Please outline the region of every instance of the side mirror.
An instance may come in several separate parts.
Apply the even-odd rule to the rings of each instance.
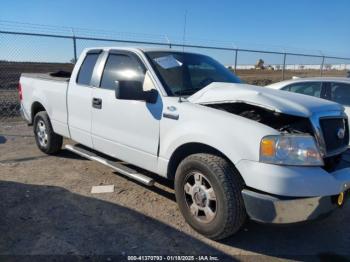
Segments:
[[[158,94],[157,90],[153,89],[148,91],[144,91],[143,88],[143,83],[140,81],[128,80],[122,81],[116,81],[115,96],[117,99],[126,100],[131,100],[144,101],[147,103],[152,103],[152,104],[156,103],[157,98]]]

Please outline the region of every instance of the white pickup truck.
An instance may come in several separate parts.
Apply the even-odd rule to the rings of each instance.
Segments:
[[[241,228],[247,218],[266,223],[293,223],[314,219],[329,213],[338,206],[342,206],[349,193],[350,183],[350,168],[340,168],[338,163],[342,153],[347,149],[349,140],[348,119],[342,106],[336,103],[308,96],[244,84],[231,72],[210,57],[198,54],[166,50],[147,50],[132,48],[89,48],[83,51],[71,75],[59,74],[22,74],[19,85],[23,117],[33,126],[38,147],[47,154],[56,154],[62,148],[62,136],[76,141],[78,145],[65,145],[67,149],[89,159],[97,161],[110,167],[122,174],[151,186],[154,180],[134,170],[131,166],[139,167],[174,181],[176,197],[180,210],[188,223],[201,234],[213,239],[221,239],[231,235]]]

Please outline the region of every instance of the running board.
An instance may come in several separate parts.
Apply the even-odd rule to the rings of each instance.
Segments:
[[[132,179],[144,184],[148,186],[152,186],[154,185],[154,181],[153,179],[139,173],[137,171],[130,168],[126,166],[119,162],[107,160],[108,159],[103,158],[88,150],[75,146],[69,145],[65,145],[66,149],[79,155],[90,160],[93,160],[105,165],[126,176]]]

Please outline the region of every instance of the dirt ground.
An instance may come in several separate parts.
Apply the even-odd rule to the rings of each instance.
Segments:
[[[266,70],[250,69],[237,70],[236,74],[244,81],[250,84],[262,86],[277,82],[282,81],[282,70],[270,70],[264,69]],[[285,74],[284,79],[290,79],[295,76],[298,77],[320,77],[320,70],[310,70],[304,69],[302,70],[285,70]],[[347,77],[347,70],[323,70],[323,76],[338,77]]]
[[[167,255],[171,254],[184,255],[215,255],[222,259],[255,260],[268,260],[272,258],[305,260],[305,256],[313,255],[316,260],[350,257],[350,203],[323,220],[305,224],[286,226],[271,226],[248,222],[242,230],[234,236],[219,242],[209,240],[196,233],[186,224],[179,211],[175,201],[172,183],[164,179],[157,179],[155,187],[147,187],[127,179],[101,164],[83,159],[65,150],[56,156],[47,156],[40,152],[35,145],[31,129],[22,122],[15,123],[0,123],[0,255],[81,255],[89,257],[95,255]],[[92,186],[115,184],[115,193],[93,194],[89,193]]]

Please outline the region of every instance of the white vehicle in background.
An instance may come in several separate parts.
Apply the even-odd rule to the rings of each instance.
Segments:
[[[111,47],[86,49],[82,53],[71,74],[21,74],[19,89],[23,117],[32,125],[38,148],[48,154],[56,154],[61,150],[63,137],[68,137],[81,145],[66,145],[65,148],[87,158],[108,166],[122,174],[150,186],[154,183],[153,179],[142,174],[128,164],[139,167],[174,181],[176,198],[181,212],[188,223],[201,234],[213,239],[221,239],[231,235],[241,228],[246,218],[268,223],[291,223],[314,219],[331,212],[338,206],[342,206],[349,194],[350,184],[350,168],[340,167],[338,161],[348,145],[349,131],[344,125],[348,120],[343,107],[337,103],[312,97],[244,84],[231,72],[212,58],[198,54],[165,50],[150,50]]]
[[[341,104],[345,107],[345,111],[348,116],[350,116],[350,78],[340,77],[311,77],[309,78],[295,78],[290,80],[286,80],[266,86],[270,88],[293,92],[325,99]]]

